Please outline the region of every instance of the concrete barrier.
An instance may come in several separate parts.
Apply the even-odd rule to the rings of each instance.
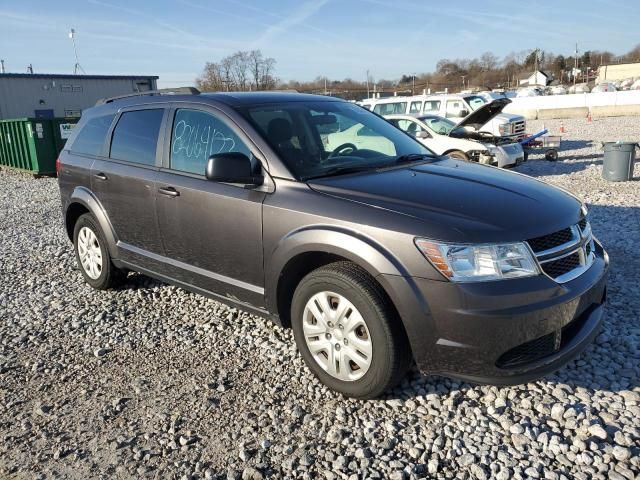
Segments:
[[[588,107],[570,107],[568,108],[556,108],[542,109],[538,110],[537,115],[537,119],[546,119],[569,118],[586,118],[589,112]]]
[[[612,106],[595,106],[591,107],[591,112],[593,117],[604,117],[627,116],[640,116],[640,105],[614,105]]]
[[[586,117],[590,110],[593,117],[640,115],[640,89],[635,91],[603,92],[548,96],[526,97],[513,98],[511,103],[505,108],[505,112],[523,115],[528,119],[544,119],[575,118]]]

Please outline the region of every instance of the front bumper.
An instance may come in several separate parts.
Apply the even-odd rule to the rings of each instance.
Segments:
[[[580,353],[597,335],[602,322],[605,299],[608,258],[600,245],[596,243],[596,259],[590,268],[580,276],[570,282],[559,284],[545,276],[489,282],[465,283],[387,276],[382,280],[389,292],[401,316],[411,344],[415,361],[422,372],[459,378],[477,383],[506,384],[524,383],[556,370]]]
[[[519,165],[524,161],[524,152],[519,143],[514,143],[501,146],[496,146],[497,151],[495,155],[495,159],[497,160],[497,165],[501,168]]]

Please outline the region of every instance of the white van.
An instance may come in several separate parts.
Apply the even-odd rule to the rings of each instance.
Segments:
[[[358,103],[363,106],[383,116],[399,114],[434,114],[451,120],[458,123],[478,109],[489,103],[483,96],[472,94],[464,95],[445,94],[441,95],[423,95],[404,97],[391,97],[379,99],[368,99]],[[486,132],[498,137],[508,137],[518,139],[526,135],[526,119],[522,116],[502,112],[494,117],[487,123],[480,127],[479,131]]]

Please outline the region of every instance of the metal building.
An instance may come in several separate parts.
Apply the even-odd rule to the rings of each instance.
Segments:
[[[70,118],[79,117],[83,109],[93,106],[98,99],[157,89],[157,76],[84,75],[0,73],[0,119],[6,119],[30,117],[42,118],[65,117]]]

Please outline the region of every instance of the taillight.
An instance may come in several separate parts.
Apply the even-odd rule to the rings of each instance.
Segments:
[[[61,167],[61,162],[59,157],[58,156],[55,163],[56,175],[59,175]]]

